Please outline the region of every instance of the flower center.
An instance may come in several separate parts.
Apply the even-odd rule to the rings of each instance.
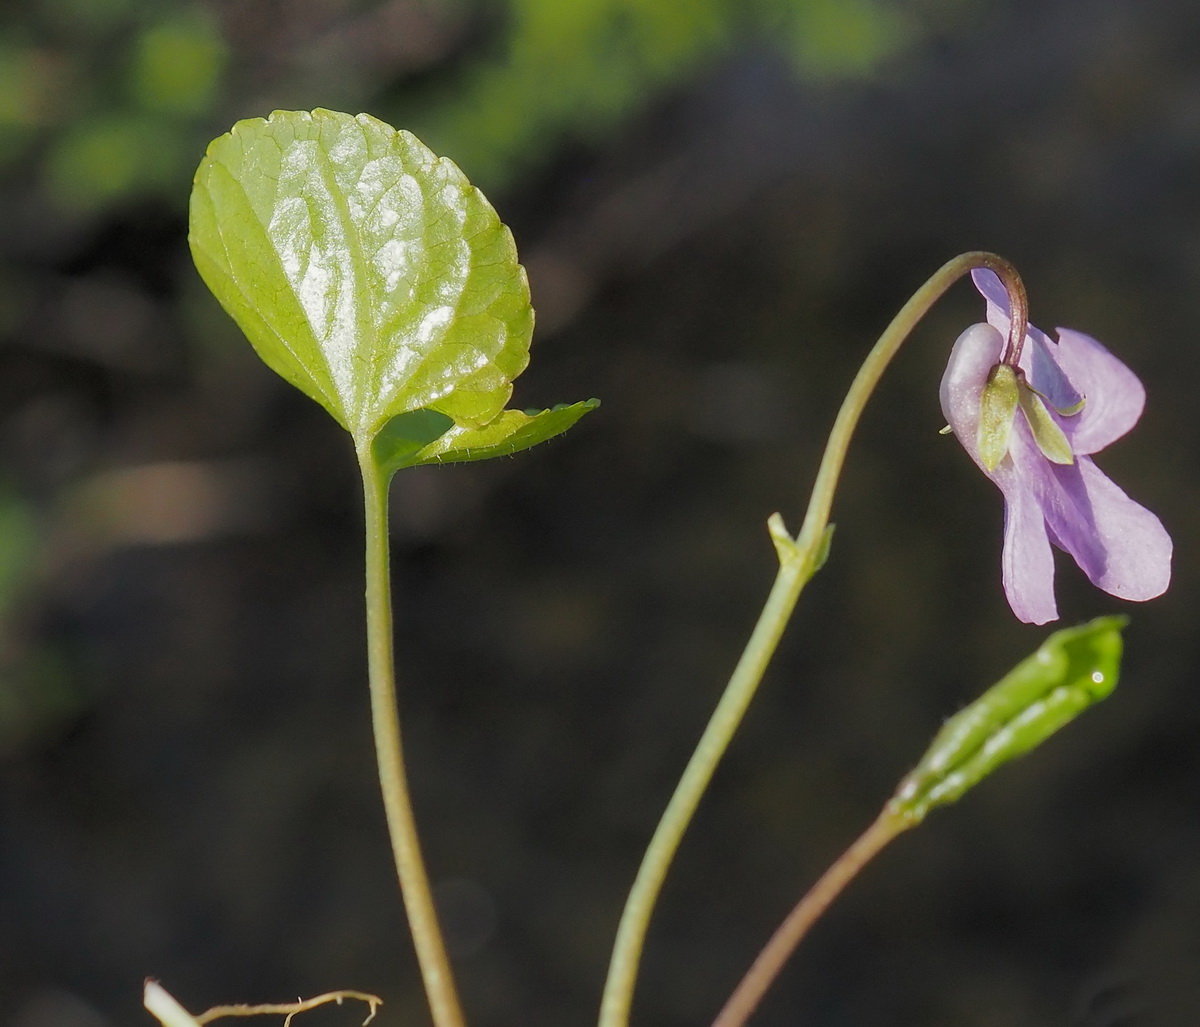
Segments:
[[[1074,454],[1070,443],[1062,429],[1052,416],[1043,396],[1029,385],[1022,369],[1003,360],[992,367],[981,395],[978,443],[981,462],[987,471],[994,471],[1009,450],[1012,427],[1017,409],[1021,411],[1039,450],[1051,462],[1062,465],[1074,464]],[[1082,398],[1072,409],[1057,411],[1061,416],[1073,416],[1083,408]]]

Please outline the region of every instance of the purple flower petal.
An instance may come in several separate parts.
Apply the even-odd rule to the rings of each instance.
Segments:
[[[1125,434],[1135,425],[1143,410],[1145,398],[1144,387],[1135,374],[1096,340],[1080,332],[1058,328],[1059,342],[1055,348],[1054,357],[1065,374],[1085,398],[1085,405],[1077,415],[1058,419],[1077,454],[1089,454],[1097,452]]]
[[[1086,408],[1086,398],[1082,391],[1075,386],[1057,360],[1060,347],[1046,340],[1045,336],[1038,332],[1040,338],[1027,335],[1020,365],[1027,373],[1028,380],[1033,389],[1046,399],[1053,410],[1064,415],[1058,419],[1061,424],[1067,422],[1074,423],[1080,412]],[[1066,411],[1075,411],[1069,415]]]
[[[1020,365],[1027,374],[1031,385],[1046,398],[1055,410],[1068,410],[1082,398],[1085,404],[1077,414],[1056,418],[1078,454],[1096,453],[1129,431],[1140,417],[1144,404],[1144,388],[1135,374],[1096,340],[1080,332],[1059,328],[1059,342],[1054,342],[1033,325],[1029,325]],[[973,282],[986,301],[988,321],[1007,338],[1010,320],[1010,306],[1005,288],[997,275],[990,270],[977,268],[972,273]]]
[[[1005,287],[995,272],[985,268],[976,268],[971,272],[973,283],[987,302],[987,320],[1007,338],[1011,317],[1011,308]],[[1030,323],[1027,327],[1027,349],[1029,340],[1039,341],[1047,347],[1053,346],[1051,340],[1039,329]],[[1031,369],[1023,359],[1022,365],[1027,372]]]
[[[980,417],[980,395],[990,370],[999,360],[1004,344],[1002,334],[989,324],[981,323],[967,328],[955,342],[940,387],[940,400],[943,413],[960,442],[977,465],[983,468],[978,446],[978,436]]]
[[[1160,521],[1152,512],[1131,499],[1086,456],[1080,456],[1072,466],[1053,465],[1036,453],[1031,440],[1018,430],[1010,452],[1017,476],[1035,498],[1056,544],[1068,552],[1093,583],[1110,594],[1132,601],[1144,601],[1162,594],[1169,585],[1171,574],[1172,541]]]
[[[1005,530],[1002,562],[1005,593],[1014,612],[1023,621],[1041,624],[1056,618],[1052,545],[1067,551],[1095,585],[1118,597],[1138,601],[1161,595],[1170,582],[1172,542],[1158,518],[1128,496],[1098,469],[1088,455],[1124,434],[1136,422],[1144,403],[1144,391],[1136,376],[1093,338],[1060,328],[1060,343],[1051,343],[1033,328],[1027,341],[1025,357],[1048,370],[1085,394],[1088,401],[1078,415],[1052,415],[1067,435],[1076,461],[1066,466],[1050,462],[1039,448],[1023,415],[1014,419],[1007,453],[990,473],[981,462],[978,439],[982,390],[1004,347],[1008,302],[994,274],[977,282],[988,301],[989,323],[972,325],[956,340],[940,388],[941,407],[960,443],[1005,496]]]
[[[1023,622],[1041,624],[1058,618],[1053,588],[1054,566],[1045,520],[1034,495],[1023,486],[1010,457],[1005,457],[995,471],[987,474],[1000,488],[1005,498],[1005,527],[1002,565],[1005,593],[1014,612]],[[990,324],[976,324],[964,331],[955,342],[940,388],[941,408],[956,436],[973,460],[983,469],[978,447],[978,431],[980,416],[980,396],[988,374],[1000,357],[1005,341],[1000,332]],[[1018,419],[1013,429],[1029,429]]]
[[[1054,560],[1043,512],[1034,494],[1025,488],[1007,460],[993,477],[1005,497],[1005,517],[1002,559],[1002,577],[1005,594],[1014,613],[1021,621],[1040,625],[1057,619],[1058,613],[1054,591]]]
[[[989,316],[994,310],[1006,320],[1011,317],[1011,307],[1006,289],[999,277],[994,271],[986,268],[976,268],[971,271],[972,281],[987,303]]]

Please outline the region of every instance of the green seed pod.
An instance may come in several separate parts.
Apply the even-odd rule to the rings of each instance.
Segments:
[[[903,780],[889,804],[891,811],[917,824],[932,808],[953,802],[999,766],[1039,745],[1089,706],[1107,696],[1116,685],[1122,648],[1121,630],[1128,620],[1123,617],[1102,617],[1084,625],[1055,632],[1040,647],[977,700],[947,721],[916,768]]]

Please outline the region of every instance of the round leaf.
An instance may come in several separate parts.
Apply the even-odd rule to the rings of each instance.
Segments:
[[[212,143],[198,170],[192,194],[189,237],[195,262],[204,280],[271,368],[324,406],[361,443],[368,442],[392,416],[422,409],[434,410],[465,426],[484,426],[502,410],[511,393],[511,381],[526,367],[533,320],[526,277],[510,234],[486,199],[449,160],[437,157],[416,138],[364,114],[354,116],[320,109],[310,112],[276,112],[269,118],[243,121]]]

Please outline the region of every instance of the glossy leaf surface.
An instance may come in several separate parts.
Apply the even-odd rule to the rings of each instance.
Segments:
[[[1127,620],[1122,617],[1104,617],[1080,626],[1057,631],[983,696],[947,721],[916,768],[904,779],[890,804],[892,810],[917,822],[931,809],[954,801],[1002,764],[1036,747],[1087,708],[1108,695],[1116,685],[1122,649],[1121,630]]]
[[[511,393],[511,381],[526,367],[533,317],[526,278],[509,232],[485,198],[450,161],[435,156],[420,141],[369,116],[320,111],[275,113],[269,118],[243,121],[212,143],[196,174],[190,213],[190,245],[201,276],[271,368],[324,406],[361,444],[369,441],[395,416],[422,409],[442,414],[464,429],[482,428],[501,412]]]

